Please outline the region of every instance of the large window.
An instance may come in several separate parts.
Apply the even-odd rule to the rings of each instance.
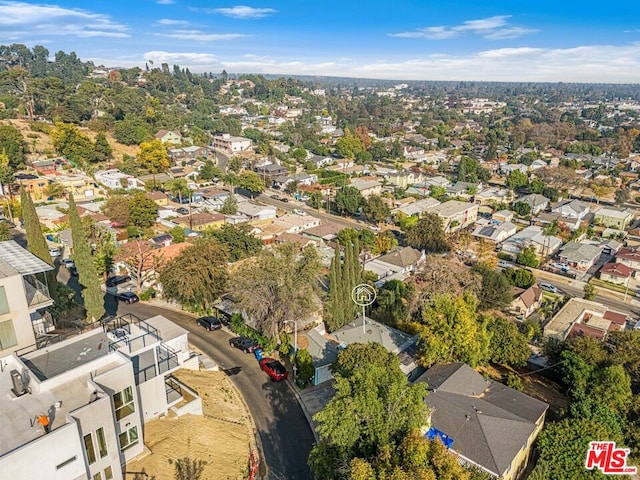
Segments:
[[[134,426],[119,435],[119,440],[121,452],[132,446],[138,443],[138,436],[137,427]]]
[[[86,451],[88,463],[91,465],[91,464],[95,463],[96,459],[95,451],[92,439],[92,435],[89,433],[83,437],[84,441],[85,451]]]
[[[0,323],[0,351],[10,347],[17,345],[17,340],[12,319]]]
[[[8,303],[4,286],[0,286],[0,315],[8,313],[10,311]]]
[[[98,451],[101,459],[108,455],[106,439],[104,429],[105,428],[101,427],[96,430],[96,432]]]
[[[107,466],[104,471],[105,480],[113,480],[113,471],[111,466]]]
[[[119,420],[135,412],[135,408],[133,396],[131,387],[128,387],[123,390],[113,395],[116,417]]]

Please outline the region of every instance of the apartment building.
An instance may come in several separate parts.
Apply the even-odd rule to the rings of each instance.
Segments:
[[[213,147],[215,148],[231,154],[242,152],[250,149],[252,144],[251,140],[245,137],[233,136],[229,134],[223,134],[213,137]]]

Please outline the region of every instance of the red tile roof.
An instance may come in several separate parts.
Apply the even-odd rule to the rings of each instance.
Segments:
[[[603,316],[603,318],[610,321],[615,324],[622,326],[626,325],[627,317],[623,314],[611,311],[607,311]]]
[[[623,278],[629,278],[635,270],[623,264],[619,263],[608,263],[603,266],[601,270],[601,274],[606,274],[615,276]]]
[[[623,248],[617,253],[616,257],[618,257],[636,261],[640,261],[640,250],[633,248]]]
[[[571,328],[567,336],[567,339],[578,337],[590,337],[598,339],[603,340],[607,332],[584,324],[578,323],[574,323]]]

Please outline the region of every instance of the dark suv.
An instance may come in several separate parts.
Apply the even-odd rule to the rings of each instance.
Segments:
[[[210,331],[217,330],[222,328],[222,324],[218,318],[210,316],[205,316],[197,319],[196,323],[201,326]]]
[[[127,275],[119,275],[108,278],[106,281],[106,286],[109,287],[114,287],[120,284],[127,282],[131,280],[131,277]]]

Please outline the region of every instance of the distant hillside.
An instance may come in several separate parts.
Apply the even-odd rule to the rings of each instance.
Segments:
[[[29,148],[29,152],[26,156],[29,161],[49,158],[57,156],[53,148],[51,140],[49,135],[41,132],[35,132],[31,130],[30,124],[27,120],[19,119],[9,119],[2,122],[11,124],[20,130]],[[132,156],[136,156],[139,149],[137,145],[129,146],[118,143],[113,137],[111,133],[107,132],[106,137],[112,149],[114,160],[118,161],[122,159],[123,153]],[[96,132],[85,127],[78,127],[80,131],[86,134],[95,142]]]

